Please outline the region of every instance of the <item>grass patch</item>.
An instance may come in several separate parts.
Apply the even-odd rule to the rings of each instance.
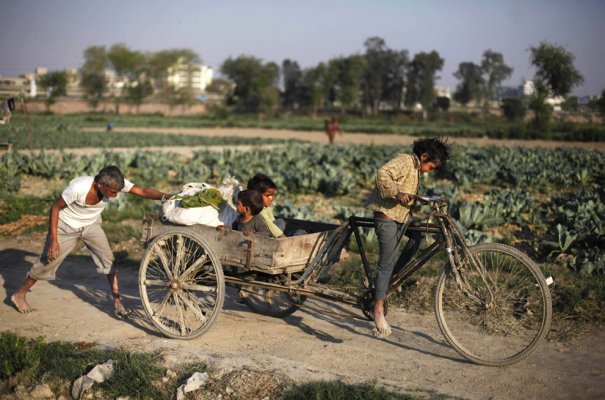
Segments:
[[[1,332],[0,337],[0,395],[24,393],[19,387],[31,387],[38,384],[47,384],[56,396],[70,397],[70,392],[73,381],[89,372],[93,367],[109,360],[114,360],[114,375],[102,384],[95,384],[91,390],[94,398],[114,398],[126,396],[133,399],[144,399],[165,400],[174,399],[176,391],[195,372],[206,372],[209,376],[208,383],[199,391],[186,395],[186,398],[207,399],[225,398],[240,399],[259,399],[263,398],[295,400],[300,399],[323,399],[327,400],[354,399],[394,399],[446,399],[443,395],[428,391],[417,390],[418,394],[402,394],[390,392],[374,383],[347,384],[341,381],[320,381],[296,385],[291,379],[278,372],[249,368],[220,372],[210,371],[204,363],[181,364],[173,367],[173,372],[169,372],[163,365],[160,353],[144,353],[130,352],[120,349],[101,349],[90,343],[44,342],[43,338],[27,339],[11,332]]]
[[[9,195],[0,200],[1,207],[0,216],[0,225],[18,221],[22,216],[27,215],[44,216],[48,215],[50,207],[54,201],[54,199],[47,197],[43,198],[31,196],[19,196]]]
[[[167,134],[159,132],[82,132],[81,127],[88,125],[72,117],[34,116],[29,126],[24,118],[16,118],[3,132],[4,138],[13,143],[15,149],[59,149],[92,147],[105,148],[128,147],[171,146],[203,146],[222,145],[227,146],[244,145],[282,144],[288,142],[302,142],[298,140],[292,140],[264,138],[246,138],[234,136],[202,136],[182,134]],[[115,126],[139,126],[124,122]],[[150,126],[142,122],[142,126]]]
[[[96,390],[103,393],[101,398],[115,398],[120,395],[136,398],[170,399],[155,384],[163,375],[164,369],[159,366],[160,357],[158,353],[132,353],[119,349],[106,350],[64,342],[45,343],[42,338],[27,339],[10,332],[1,332],[0,337],[0,353],[1,361],[0,377],[8,382],[6,390],[12,390],[18,385],[27,386],[38,383],[46,383],[56,390],[69,390],[70,385],[66,385],[64,381],[71,382],[90,371],[94,366],[110,359],[114,359],[114,375],[104,383],[98,385]],[[66,396],[70,393],[60,393]]]
[[[589,325],[601,326],[605,321],[605,276],[599,274],[587,275],[570,271],[565,266],[551,265],[544,270],[546,276],[553,276],[554,284],[550,286],[553,305],[553,325],[550,337],[562,340],[572,339],[586,330]]]

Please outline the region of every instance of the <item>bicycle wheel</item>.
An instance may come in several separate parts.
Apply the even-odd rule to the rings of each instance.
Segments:
[[[139,273],[139,290],[144,309],[154,326],[167,337],[181,339],[192,339],[201,335],[209,329],[216,319],[223,305],[225,292],[224,278],[221,263],[205,241],[192,235],[182,228],[175,229],[156,238],[149,246],[142,260]]]
[[[548,331],[552,316],[551,296],[546,281],[538,266],[523,253],[509,246],[498,244],[483,244],[468,248],[470,252],[484,267],[477,267],[468,256],[462,260],[458,272],[462,283],[458,283],[451,268],[445,268],[436,286],[435,309],[438,324],[447,341],[462,355],[469,360],[478,364],[489,366],[504,366],[516,363],[527,357],[544,337]]]
[[[256,312],[265,315],[275,317],[285,317],[293,313],[301,307],[307,297],[263,287],[252,285],[245,285],[240,288],[239,292],[246,305]],[[280,279],[277,277],[272,277],[256,276],[254,280],[280,284]]]

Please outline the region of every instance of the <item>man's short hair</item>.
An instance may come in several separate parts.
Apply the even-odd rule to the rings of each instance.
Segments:
[[[267,176],[261,173],[258,173],[248,181],[246,189],[260,191],[258,192],[263,193],[269,189],[276,189],[276,184]]]
[[[101,183],[105,186],[112,188],[118,191],[124,189],[124,177],[120,169],[116,166],[107,166],[101,169],[94,179],[96,183]]]
[[[450,146],[447,142],[447,138],[431,137],[433,138],[425,138],[414,141],[413,146],[413,152],[420,158],[422,154],[427,153],[427,161],[439,161],[443,166],[449,158],[449,148]]]
[[[249,190],[244,190],[239,192],[238,196],[238,200],[245,206],[250,208],[253,215],[257,215],[263,210],[264,206],[262,196],[260,192],[256,190],[252,190],[248,189]]]

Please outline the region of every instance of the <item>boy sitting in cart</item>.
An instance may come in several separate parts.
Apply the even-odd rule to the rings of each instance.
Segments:
[[[282,238],[287,236],[284,233],[286,222],[282,219],[275,219],[272,205],[277,189],[276,184],[267,176],[258,172],[254,177],[249,180],[247,184],[247,189],[258,191],[262,195],[263,207],[264,207],[260,213],[261,218],[262,217],[269,229],[272,237],[277,238]]]
[[[260,214],[263,209],[263,199],[261,193],[255,190],[242,190],[238,195],[237,207],[236,208],[240,214],[233,225],[233,229],[241,231],[247,236],[250,236],[254,234],[265,236],[272,236],[272,233],[264,219]]]

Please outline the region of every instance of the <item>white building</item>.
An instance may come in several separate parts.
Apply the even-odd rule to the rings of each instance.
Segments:
[[[205,91],[207,86],[212,82],[213,76],[213,69],[202,64],[186,64],[180,60],[174,66],[169,68],[166,80],[176,90],[184,88],[191,88],[195,94],[201,94]]]

